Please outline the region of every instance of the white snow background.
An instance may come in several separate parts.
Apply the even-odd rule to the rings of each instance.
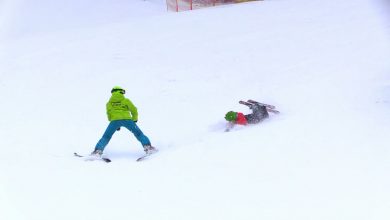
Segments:
[[[376,0],[272,0],[231,5],[178,13],[169,13],[163,0],[146,1],[130,0],[49,0],[21,1],[1,0],[0,5],[0,220],[116,220],[127,219],[148,220],[217,219],[230,220],[386,220],[390,219],[390,12],[387,1]],[[87,162],[73,156],[73,152],[90,154],[108,124],[105,109],[112,87],[118,85],[127,89],[127,95],[139,109],[139,126],[161,152],[140,164],[134,160],[143,154],[142,148],[130,132],[124,129],[114,135],[104,153],[114,161],[108,164],[99,161]],[[251,99],[275,105],[282,112],[255,126],[238,127],[231,132],[223,132],[225,126],[224,115],[229,109],[249,113],[249,109],[237,101]]]

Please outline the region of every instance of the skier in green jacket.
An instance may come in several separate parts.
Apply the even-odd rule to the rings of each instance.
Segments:
[[[148,137],[144,135],[136,123],[138,120],[138,113],[137,109],[134,105],[129,99],[124,96],[125,90],[119,86],[115,86],[111,91],[112,95],[107,104],[106,105],[107,117],[110,122],[106,130],[101,138],[96,145],[95,150],[90,155],[95,156],[101,157],[103,153],[104,149],[112,137],[115,131],[119,131],[121,127],[124,127],[131,131],[137,139],[142,145],[146,154],[150,154],[155,152],[158,150],[152,146],[150,141]]]

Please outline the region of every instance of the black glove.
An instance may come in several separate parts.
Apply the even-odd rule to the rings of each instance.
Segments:
[[[115,130],[120,131],[121,128],[119,127]]]
[[[138,120],[133,121],[136,123],[137,123]]]

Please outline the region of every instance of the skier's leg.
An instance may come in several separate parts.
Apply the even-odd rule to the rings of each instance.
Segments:
[[[255,112],[253,113],[256,114],[257,117],[259,121],[260,122],[269,117],[269,115],[265,106],[260,106],[258,110]]]
[[[142,145],[142,146],[146,146],[151,145],[149,138],[145,135],[143,133],[140,129],[136,124],[134,121],[130,120],[125,120],[122,126],[126,127],[128,130],[132,132],[137,139]]]
[[[251,108],[253,112],[252,114],[247,115],[249,125],[250,124],[255,124],[259,123],[265,119],[269,117],[268,113],[265,106],[262,106],[257,104],[253,104]]]
[[[120,121],[112,121],[108,126],[105,131],[102,137],[98,142],[96,145],[95,150],[99,150],[103,151],[106,146],[112,137],[115,132],[121,125],[120,126]]]

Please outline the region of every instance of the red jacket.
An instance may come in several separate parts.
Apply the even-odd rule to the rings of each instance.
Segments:
[[[243,113],[238,112],[237,114],[237,118],[235,122],[236,124],[243,125],[247,125],[247,123],[248,123],[246,118],[245,117]]]

